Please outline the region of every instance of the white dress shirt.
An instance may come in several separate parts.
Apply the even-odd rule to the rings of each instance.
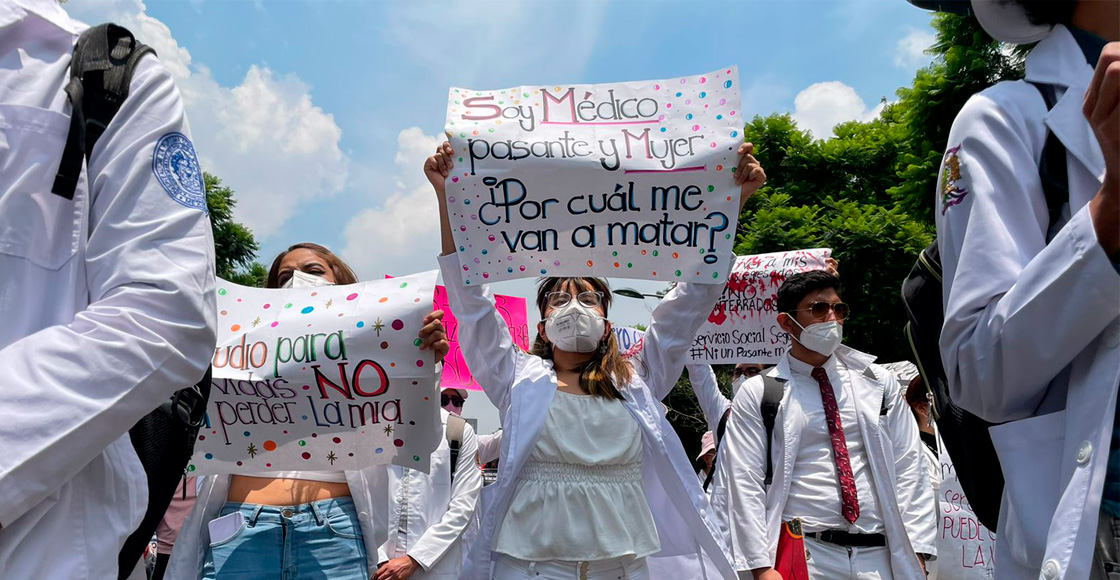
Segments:
[[[445,436],[432,454],[430,474],[396,465],[387,466],[389,474],[389,506],[388,539],[382,549],[385,557],[389,559],[409,555],[423,567],[410,578],[417,580],[453,580],[459,576],[463,560],[461,538],[473,517],[482,482],[481,471],[477,463],[477,440],[473,429],[468,423],[464,428],[456,466],[450,466],[450,448]],[[449,412],[441,409],[442,426],[445,432]],[[454,482],[450,481],[453,467],[455,472]]]
[[[849,523],[842,514],[842,499],[830,434],[826,418],[819,384],[810,374],[814,367],[790,356],[789,363],[791,374],[791,397],[796,398],[804,416],[801,422],[801,442],[794,462],[789,499],[786,504],[783,519],[801,518],[805,532],[839,530],[854,533],[882,533],[883,525],[862,435],[858,429],[856,409],[852,401],[854,394],[846,373],[837,372],[836,358],[830,358],[824,366],[835,394],[846,440],[850,463],[856,486],[859,516],[855,523]],[[881,406],[881,401],[868,401],[872,405]]]
[[[84,25],[70,19],[56,0],[6,0],[0,6],[0,450],[0,579],[102,580],[117,577],[117,555],[124,540],[139,523],[147,506],[147,480],[126,431],[177,391],[200,380],[215,345],[214,248],[209,220],[204,209],[183,204],[200,202],[201,177],[189,154],[189,133],[180,96],[170,75],[153,55],[139,59],[127,97],[95,147],[70,200],[51,192],[69,128],[71,108],[65,93],[73,44]],[[192,189],[165,188],[152,167],[157,144],[166,136],[187,162],[170,170]]]

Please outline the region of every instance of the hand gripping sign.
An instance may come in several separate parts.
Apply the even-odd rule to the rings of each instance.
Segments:
[[[432,351],[419,349],[418,335],[424,316],[432,311],[436,276],[435,272],[350,285],[276,290],[243,287],[220,279],[218,285],[219,335],[213,359],[213,377],[206,422],[201,429],[189,469],[193,474],[240,473],[280,470],[349,470],[390,463],[428,471],[430,455],[441,438],[436,371]]]
[[[737,223],[739,188],[734,182],[742,128],[737,69],[731,67],[711,73],[667,80],[591,85],[526,86],[492,91],[450,89],[446,130],[455,152],[455,169],[446,182],[449,214],[466,284],[478,284],[534,276],[607,276],[675,281],[717,282],[727,273]]]

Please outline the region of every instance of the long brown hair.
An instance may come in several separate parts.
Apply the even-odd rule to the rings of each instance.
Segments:
[[[358,280],[352,269],[336,255],[324,246],[310,242],[303,242],[291,246],[286,250],[278,254],[271,265],[266,282],[265,288],[280,288],[279,277],[281,263],[288,253],[298,249],[305,249],[316,253],[324,260],[331,269],[337,285],[355,284]]]
[[[624,399],[616,386],[616,381],[624,385],[630,381],[633,371],[631,365],[621,357],[617,340],[613,332],[608,332],[591,359],[580,368],[580,386],[591,395],[619,400]],[[602,292],[601,304],[605,318],[609,309],[612,296],[609,286],[604,279],[589,277],[552,277],[539,279],[536,302],[542,319],[545,318],[548,305],[547,293],[564,290],[569,284],[574,289]],[[532,347],[531,354],[550,360],[553,358],[553,346],[538,333]]]

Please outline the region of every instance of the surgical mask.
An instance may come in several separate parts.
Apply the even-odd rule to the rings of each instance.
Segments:
[[[842,325],[837,321],[830,321],[811,324],[807,327],[803,327],[790,315],[791,320],[804,330],[799,338],[793,338],[806,348],[825,356],[831,356],[842,341],[843,335]]]
[[[577,300],[573,300],[568,304],[551,312],[545,322],[545,329],[548,339],[559,349],[567,352],[588,353],[596,351],[605,332],[605,320],[595,308],[588,307],[582,304]]]
[[[311,274],[308,274],[298,270],[294,270],[291,276],[280,288],[308,288],[335,285],[322,277]]]

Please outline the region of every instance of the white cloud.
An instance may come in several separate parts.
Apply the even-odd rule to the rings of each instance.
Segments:
[[[74,17],[89,22],[114,21],[129,29],[143,42],[152,46],[179,86],[195,143],[205,170],[218,176],[237,193],[236,219],[249,227],[260,241],[279,231],[285,221],[298,211],[300,204],[337,193],[346,183],[350,161],[339,147],[341,131],[332,116],[313,104],[310,87],[294,76],[278,76],[265,66],[252,65],[240,84],[232,88],[219,85],[205,66],[194,63],[188,50],[180,46],[164,23],[148,15],[143,0],[114,0],[110,2],[86,3],[71,2],[64,6]]]
[[[393,184],[392,191],[381,205],[360,211],[346,225],[343,234],[344,245],[339,255],[354,268],[362,279],[376,279],[385,274],[402,275],[438,268],[435,258],[441,250],[438,207],[434,193],[422,170],[425,159],[435,151],[443,136],[425,135],[420,128],[411,127],[399,132],[394,175],[372,175],[366,186],[373,195],[373,184]]]
[[[902,68],[917,68],[928,64],[933,58],[925,52],[934,44],[936,38],[932,31],[928,30],[911,29],[909,33],[897,43],[894,60],[896,66]]]
[[[810,131],[816,139],[831,139],[833,129],[837,124],[853,120],[864,122],[876,118],[886,106],[883,102],[870,109],[853,88],[838,81],[816,83],[801,91],[795,98],[795,110],[792,115],[799,128]]]

